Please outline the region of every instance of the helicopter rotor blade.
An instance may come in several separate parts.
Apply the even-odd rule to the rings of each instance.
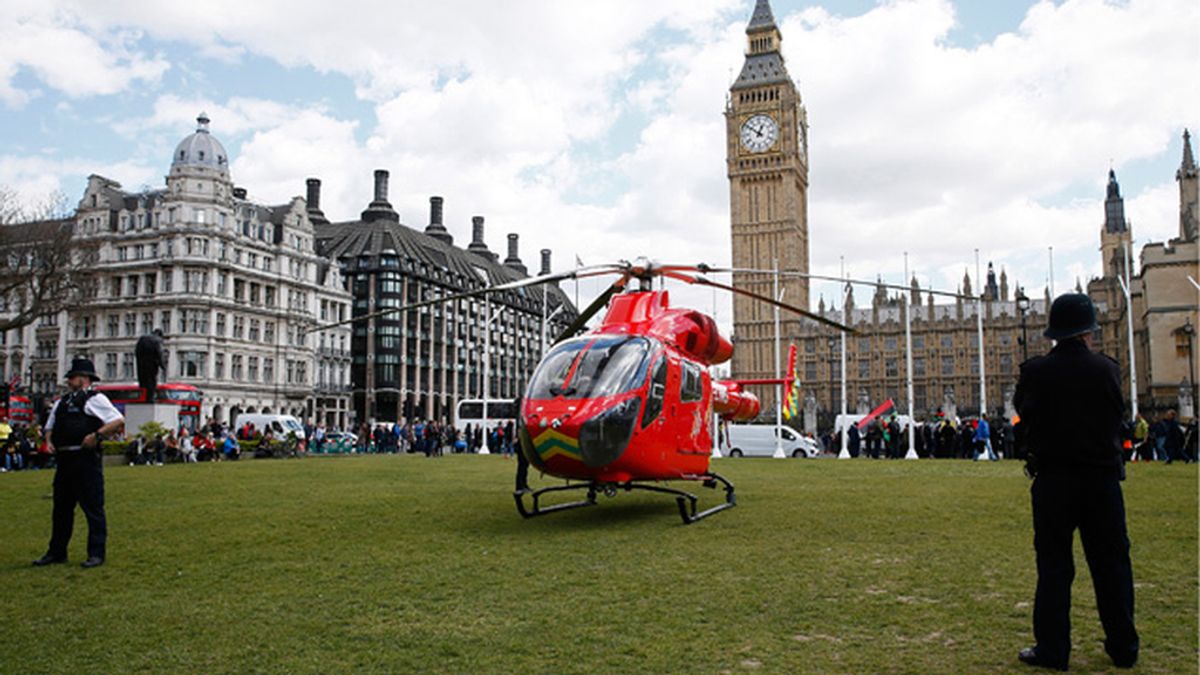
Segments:
[[[783,302],[743,289],[713,281],[703,277],[698,277],[677,272],[664,270],[664,276],[691,284],[707,286],[724,290],[760,301],[800,315],[839,330],[850,333],[857,333],[854,329],[822,316]]]
[[[628,274],[624,274],[596,298],[592,302],[559,336],[554,342],[554,345],[573,336],[581,330],[592,317],[607,305],[612,296],[625,288],[629,279]]]
[[[459,300],[479,297],[491,293],[547,284],[565,280],[594,277],[610,274],[623,274],[627,267],[623,265],[607,264],[579,268],[564,272],[520,279],[491,286],[432,299],[408,303],[401,307],[384,309],[371,313],[353,317],[342,321],[323,324],[307,329],[305,333],[315,332],[400,312]]]

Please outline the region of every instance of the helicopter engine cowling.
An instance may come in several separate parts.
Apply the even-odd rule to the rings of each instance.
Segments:
[[[748,421],[757,417],[761,409],[761,405],[758,399],[754,394],[742,390],[739,384],[734,382],[713,382],[713,401],[714,413],[725,419],[733,421]]]
[[[733,346],[719,331],[716,322],[709,316],[698,311],[672,311],[657,321],[653,332],[666,338],[690,355],[708,365],[715,365],[728,361],[733,356]]]

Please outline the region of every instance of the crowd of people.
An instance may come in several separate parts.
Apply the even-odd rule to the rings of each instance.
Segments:
[[[486,428],[483,424],[468,424],[461,431],[452,425],[430,420],[417,419],[398,423],[378,423],[373,427],[365,423],[360,426],[354,450],[360,453],[419,453],[431,458],[449,453],[478,453],[486,447],[488,452],[510,456],[515,452],[515,428],[512,420],[501,421]]]
[[[477,453],[485,446],[490,453],[512,456],[517,448],[513,421],[509,420],[492,425],[468,424],[462,431],[447,423],[420,419],[398,423],[361,424],[356,437],[333,427],[304,423],[302,434],[277,428],[259,429],[249,422],[236,429],[211,418],[194,430],[185,425],[152,439],[131,438],[125,446],[125,459],[129,465],[160,465],[173,462],[233,461],[240,458],[244,447],[253,446],[259,455],[302,455],[308,452],[415,453],[435,457],[450,453]],[[1020,439],[1020,427],[1004,417],[954,419],[938,413],[933,422],[917,422],[914,432],[915,452],[921,458],[998,459],[1025,459],[1026,449]],[[1149,422],[1140,414],[1135,423],[1126,424],[1125,461],[1197,462],[1197,420],[1182,425],[1175,410],[1169,410]],[[38,424],[16,425],[0,418],[0,472],[53,467],[54,461]],[[847,448],[852,457],[900,459],[908,455],[908,426],[894,415],[874,419],[861,430],[855,424],[848,427]],[[818,438],[826,455],[841,452],[841,433],[828,432]]]
[[[958,420],[947,417],[939,411],[933,422],[916,422],[913,437],[916,455],[921,458],[995,459],[1004,458],[1024,460],[1028,450],[1021,438],[1019,421],[998,417],[992,419],[975,417]],[[1167,410],[1151,424],[1140,414],[1135,423],[1126,423],[1124,431],[1125,461],[1197,462],[1197,419],[1181,425],[1175,410]],[[852,457],[866,456],[875,459],[887,458],[894,459],[904,458],[909,450],[908,426],[894,415],[887,418],[875,418],[861,430],[855,425],[850,425],[847,435],[847,449]],[[830,432],[821,436],[820,440],[826,454],[839,454],[841,447],[841,432]]]

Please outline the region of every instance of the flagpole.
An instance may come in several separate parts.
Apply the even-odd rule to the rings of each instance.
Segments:
[[[773,458],[786,458],[782,446],[782,385],[776,384],[776,427],[775,431],[776,439],[776,447]],[[781,380],[781,371],[780,312],[778,305],[774,309],[775,346],[774,344],[775,380]],[[779,273],[778,258],[773,260],[775,273],[773,278],[774,290],[774,296],[777,302],[782,302],[782,295],[779,288]]]
[[[848,448],[848,442],[847,389],[846,356],[847,340],[846,331],[840,331],[840,355],[841,395],[841,446],[838,459],[847,459],[851,457]],[[843,291],[843,325],[850,326],[848,303],[852,286],[846,282]],[[841,267],[842,276],[844,280],[846,276],[843,255]]]
[[[908,403],[908,449],[904,459],[919,459],[915,449],[915,431],[913,369],[911,324],[912,302],[911,290],[903,295],[905,296],[906,375],[906,384]],[[904,256],[905,281],[909,280],[908,255],[905,251]]]

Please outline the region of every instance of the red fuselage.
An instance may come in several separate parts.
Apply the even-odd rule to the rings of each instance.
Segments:
[[[697,479],[707,472],[712,449],[713,413],[734,419],[746,419],[758,413],[758,401],[731,383],[712,382],[707,367],[729,360],[733,346],[719,334],[711,317],[695,311],[669,308],[667,291],[628,292],[613,298],[603,324],[586,335],[560,343],[543,357],[522,401],[520,435],[523,453],[538,469],[558,477],[604,483],[623,483],[636,480]]]

